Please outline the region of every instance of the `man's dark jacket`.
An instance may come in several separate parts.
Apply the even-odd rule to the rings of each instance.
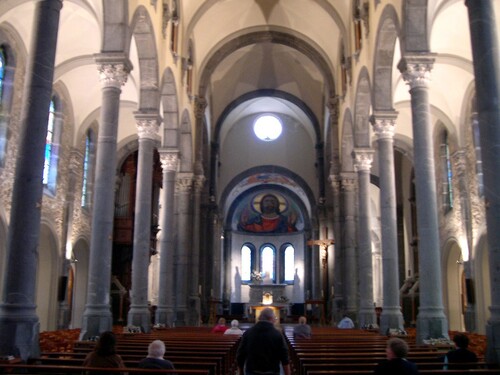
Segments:
[[[264,321],[260,321],[251,328],[244,332],[237,354],[237,362],[239,367],[243,369],[246,364],[246,372],[273,373],[279,374],[280,370],[279,366],[280,362],[284,365],[289,364],[288,348],[281,332],[277,330],[271,322]]]
[[[388,360],[377,365],[374,370],[374,375],[418,375],[418,370],[416,364],[405,359],[399,358]]]

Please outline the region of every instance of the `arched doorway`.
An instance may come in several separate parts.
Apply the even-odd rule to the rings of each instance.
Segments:
[[[461,331],[465,330],[464,316],[465,306],[465,298],[463,286],[464,284],[464,275],[463,262],[461,254],[461,250],[457,243],[453,242],[449,248],[448,254],[445,265],[446,265],[444,274],[446,282],[446,297],[447,313],[449,324],[449,329],[452,330]]]
[[[72,260],[71,267],[74,274],[72,296],[72,309],[71,328],[80,328],[82,324],[82,318],[85,306],[87,291],[89,256],[89,247],[87,242],[83,240],[79,240],[75,245],[73,249],[74,259]]]
[[[57,279],[58,271],[57,266],[58,262],[57,251],[57,242],[53,233],[48,226],[42,224],[40,235],[36,295],[36,309],[40,324],[40,331],[56,330],[57,320],[56,295],[57,293]]]

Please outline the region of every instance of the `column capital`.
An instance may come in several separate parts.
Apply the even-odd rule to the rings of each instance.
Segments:
[[[371,170],[371,166],[373,161],[373,158],[374,150],[373,150],[369,148],[355,148],[354,151],[354,163],[355,171],[365,171],[369,172]]]
[[[185,173],[179,173],[177,174],[176,183],[176,192],[183,193],[191,193],[191,192],[193,188],[193,173],[187,173],[183,172]]]
[[[206,179],[204,175],[195,175],[194,178],[194,187],[195,193],[198,193],[202,191]]]
[[[370,118],[370,122],[372,125],[377,139],[391,139],[394,137],[396,121],[398,112],[394,111],[375,111]]]
[[[135,113],[136,125],[138,133],[139,139],[149,139],[158,142],[160,141],[159,130],[159,125],[161,120],[158,114]]]
[[[339,114],[339,105],[340,107],[339,100],[339,96],[333,96],[329,98],[328,99],[326,105],[330,113],[330,116],[337,118]]]
[[[121,88],[126,82],[129,74],[133,67],[129,59],[123,53],[103,53],[101,54],[95,54],[94,58],[97,65],[101,83],[106,87],[110,87]]]
[[[340,175],[340,179],[342,190],[347,191],[351,191],[351,192],[355,190],[357,182],[357,174],[353,172],[342,172]]]
[[[398,64],[398,68],[402,74],[404,81],[409,85],[411,89],[418,87],[428,87],[430,79],[430,73],[432,69],[436,54],[426,53],[425,54],[405,55]]]
[[[338,191],[340,187],[340,176],[337,174],[330,174],[328,178],[328,182],[329,181],[331,186],[334,191]]]
[[[204,115],[206,108],[208,104],[207,100],[203,97],[196,97],[194,103],[194,113],[196,118],[202,118]]]
[[[159,152],[161,165],[163,172],[174,171],[174,173],[177,169],[178,162],[179,156],[178,158],[179,151],[176,149],[160,149]]]

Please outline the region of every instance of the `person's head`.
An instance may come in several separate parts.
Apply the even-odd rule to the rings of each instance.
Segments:
[[[225,325],[226,323],[226,319],[222,317],[220,318],[219,319],[217,324],[220,325]]]
[[[231,321],[231,327],[234,328],[238,328],[239,324],[238,320],[235,319]]]
[[[307,322],[307,320],[305,316],[300,316],[298,320],[298,323],[301,324],[306,324]]]
[[[269,308],[264,308],[261,312],[258,319],[260,321],[265,321],[274,323],[276,319],[273,309]]]
[[[403,358],[407,356],[409,349],[408,344],[403,340],[399,338],[392,338],[388,340],[387,345],[386,351],[388,359]]]
[[[466,349],[467,349],[468,345],[469,345],[469,341],[468,337],[464,334],[459,333],[454,335],[453,340],[457,348]]]
[[[149,344],[148,349],[148,357],[157,358],[163,358],[165,353],[165,345],[163,341],[159,340],[155,340]]]
[[[116,338],[113,332],[109,331],[106,331],[101,334],[95,348],[95,350],[98,355],[105,356],[115,354]]]
[[[267,194],[262,197],[262,198],[260,202],[260,209],[263,214],[267,214],[274,213],[279,214],[280,212],[279,205],[279,201],[275,195],[271,194]]]

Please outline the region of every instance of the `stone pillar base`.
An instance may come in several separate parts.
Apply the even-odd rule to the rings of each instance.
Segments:
[[[181,327],[186,326],[187,318],[187,311],[183,309],[181,311],[180,309],[176,311],[175,317],[175,321],[174,323],[175,327]]]
[[[189,299],[189,310],[188,325],[191,326],[200,326],[201,316],[200,298],[197,296],[190,296]]]
[[[32,305],[8,304],[2,304],[0,307],[0,355],[12,355],[20,358],[24,361],[31,357],[37,357],[40,355],[39,340],[39,335],[40,325],[38,317],[36,314],[36,306]]]
[[[136,326],[141,327],[141,331],[148,334],[151,330],[151,314],[147,306],[134,306],[132,305],[128,313],[128,317],[127,321],[128,325]]]
[[[500,363],[500,321],[488,321],[486,328],[487,346],[485,356],[485,361],[493,363]]]
[[[377,324],[376,315],[373,309],[373,308],[362,308],[359,310],[358,317],[358,323],[360,328],[365,328],[370,325],[374,326],[375,325]]]
[[[476,330],[476,314],[475,305],[468,304],[466,308],[466,309],[464,317],[466,331],[471,332],[475,332]]]
[[[448,323],[446,318],[442,312],[442,309],[439,309],[423,311],[421,309],[417,317],[417,321],[416,340],[417,344],[423,344],[423,340],[444,338],[449,339],[448,328]]]
[[[79,340],[85,340],[89,338],[95,336],[99,336],[103,332],[112,330],[112,315],[110,309],[108,305],[96,305],[94,306],[86,306],[83,316],[82,327],[80,335]]]
[[[395,307],[388,307],[384,306],[380,318],[380,331],[379,331],[382,335],[386,335],[390,329],[404,330],[404,322],[402,313],[399,306]]]
[[[158,306],[155,315],[155,320],[156,324],[161,324],[165,326],[166,327],[172,327],[173,325],[174,317],[174,313],[172,308],[166,307],[162,307]]]

